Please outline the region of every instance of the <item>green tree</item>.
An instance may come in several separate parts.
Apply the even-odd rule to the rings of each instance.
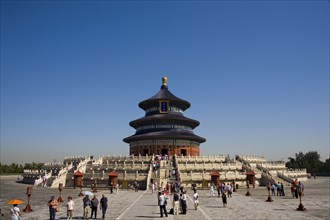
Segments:
[[[322,167],[323,164],[322,163],[320,160],[320,154],[315,151],[309,151],[309,152],[305,154],[304,159],[304,164],[306,164],[306,169],[311,173],[319,172]]]
[[[286,167],[294,169],[298,168],[298,167],[297,163],[295,159],[291,157],[287,158],[290,160],[286,163]]]
[[[22,173],[23,171],[23,167],[24,166],[20,165],[13,163],[11,165],[3,164],[0,163],[0,174],[17,173]]]
[[[330,173],[330,157],[328,160],[327,158],[324,164],[323,163],[323,168],[324,172]]]
[[[290,160],[286,163],[286,167],[294,169],[301,168],[306,168],[308,173],[325,172],[330,172],[330,158],[328,159],[324,162],[320,161],[320,156],[318,152],[314,151],[310,151],[305,154],[301,152],[295,154],[295,158],[289,157],[288,159]]]

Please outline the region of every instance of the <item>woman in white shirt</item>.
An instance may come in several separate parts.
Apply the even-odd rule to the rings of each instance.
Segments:
[[[196,211],[197,210],[197,206],[199,205],[198,197],[198,193],[196,192],[196,188],[194,191],[193,197],[194,201],[194,206]]]
[[[10,210],[11,220],[19,220],[20,212],[19,207],[18,209],[17,204],[14,204],[12,209]]]
[[[67,219],[72,219],[74,207],[74,203],[72,199],[72,197],[68,197],[68,201],[66,205],[67,211]]]
[[[163,216],[163,211],[165,215],[167,218],[168,216],[168,214],[166,208],[167,202],[165,196],[164,197],[164,192],[159,192],[158,202],[160,207],[160,214],[162,218]]]

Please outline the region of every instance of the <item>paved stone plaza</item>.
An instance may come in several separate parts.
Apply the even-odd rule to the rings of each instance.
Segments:
[[[302,202],[307,209],[305,212],[295,211],[299,204],[299,199],[292,199],[289,187],[285,187],[286,197],[272,197],[275,202],[264,202],[267,198],[267,191],[265,187],[260,187],[256,189],[250,189],[252,196],[250,197],[245,196],[246,189],[239,189],[238,192],[233,194],[233,197],[228,199],[228,207],[223,209],[221,199],[217,197],[209,197],[209,190],[198,190],[200,197],[200,206],[197,211],[193,209],[192,196],[192,191],[187,189],[188,197],[188,210],[187,215],[169,215],[167,219],[268,219],[330,219],[330,177],[319,177],[316,179],[311,179],[305,183],[305,195]],[[100,198],[104,192],[110,201],[106,219],[156,219],[160,217],[156,194],[149,191],[141,191],[137,192],[125,190],[119,191],[118,195],[109,193],[109,191],[101,190],[95,194]],[[21,199],[26,202],[18,207],[23,210],[27,204],[26,189],[28,185],[15,183],[17,177],[1,177],[0,194],[1,201],[0,205],[5,217],[0,217],[0,219],[9,219],[8,213],[11,206],[7,205],[5,202],[12,198]],[[31,206],[34,212],[28,213],[23,213],[22,219],[48,219],[48,209],[47,202],[52,194],[57,198],[60,192],[56,189],[44,188],[35,188],[31,197]],[[62,197],[65,202],[69,195],[73,197],[75,204],[74,219],[81,219],[82,215],[82,197],[78,197],[80,190],[71,188],[62,190]],[[65,207],[64,203],[61,203],[61,209],[57,214],[56,219],[66,219]],[[98,219],[102,213],[98,210]],[[170,209],[169,204],[166,208]]]

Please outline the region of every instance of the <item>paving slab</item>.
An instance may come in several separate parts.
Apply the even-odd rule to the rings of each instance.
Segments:
[[[245,196],[246,189],[240,189],[229,198],[227,207],[223,208],[221,198],[217,197],[210,197],[208,190],[198,190],[200,205],[197,210],[194,211],[192,197],[193,191],[187,188],[188,202],[188,210],[186,215],[168,215],[167,219],[180,219],[185,220],[210,219],[330,219],[330,177],[319,177],[316,179],[311,179],[305,183],[305,195],[302,202],[307,209],[305,212],[295,211],[299,204],[299,199],[292,199],[290,191],[288,187],[285,188],[286,193],[285,197],[275,196],[272,197],[274,201],[270,203],[266,201],[268,193],[265,187],[261,187],[254,189],[250,189],[252,196]],[[112,194],[107,190],[99,190],[96,194],[99,200],[103,192],[109,200],[109,208],[106,215],[106,219],[121,219],[125,220],[136,219],[160,219],[160,212],[157,203],[157,194],[149,191],[141,191],[135,192],[131,190],[121,190],[116,194]],[[26,188],[28,185],[16,183],[17,177],[4,177],[2,176],[0,180],[0,206],[5,216],[0,219],[10,219],[9,212],[11,206],[6,204],[6,201],[13,198],[22,199],[25,203],[18,206],[22,211],[27,203]],[[47,203],[53,194],[57,199],[59,195],[59,189],[41,188],[34,188],[31,198],[31,206],[33,211],[29,213],[23,213],[22,219],[49,219],[49,215]],[[82,197],[78,196],[80,189],[66,188],[62,192],[62,198],[66,203],[68,195],[72,197],[75,204],[74,219],[81,219],[83,214],[82,201]],[[60,203],[60,211],[56,213],[56,219],[66,219],[65,203]],[[171,209],[171,202],[169,200],[167,209]],[[101,219],[101,213],[98,209],[98,218]]]

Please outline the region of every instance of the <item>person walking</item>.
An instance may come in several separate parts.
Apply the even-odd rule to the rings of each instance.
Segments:
[[[94,194],[93,200],[92,198],[91,203],[91,217],[90,217],[91,219],[94,213],[95,220],[97,217],[97,210],[99,201],[98,200]]]
[[[155,184],[153,183],[152,182],[151,189],[152,195],[154,192],[155,188]]]
[[[182,195],[182,214],[184,214],[185,216],[187,209],[187,198],[186,191],[184,191]]]
[[[221,184],[222,183],[218,182],[216,188],[217,188],[218,196],[219,197],[220,197],[221,185]]]
[[[0,214],[3,218],[4,214],[2,212],[1,207],[0,209]],[[1,199],[0,201],[1,203]]]
[[[90,200],[88,195],[86,195],[83,199],[83,219],[88,219],[88,217],[90,206]]]
[[[227,190],[228,198],[231,197],[232,197],[232,188],[230,184],[228,182],[227,184]]]
[[[178,215],[179,211],[179,196],[176,191],[174,191],[173,202],[173,213],[174,215]]]
[[[292,195],[292,199],[296,198],[295,197],[295,192],[296,188],[295,190],[296,186],[294,182],[295,181],[292,181],[290,189]]]
[[[279,181],[277,185],[276,186],[277,191],[276,189],[277,192],[278,193],[276,193],[278,197],[280,195],[281,197],[281,186]]]
[[[17,204],[14,204],[12,209],[10,211],[11,220],[19,220],[20,214],[20,210],[17,206]],[[2,216],[4,216],[3,213]]]
[[[195,188],[194,191],[193,197],[194,201],[194,205],[196,211],[199,204],[198,195],[198,194]]]
[[[283,183],[281,183],[281,196],[285,196],[284,187]]]
[[[118,194],[119,186],[119,184],[117,182],[115,186],[116,194]]]
[[[73,203],[72,197],[69,196],[68,199],[68,201],[66,205],[67,213],[67,219],[69,219],[67,220],[72,219],[73,215],[74,205],[74,201]]]
[[[110,184],[110,194],[114,193],[113,192],[113,188],[114,186],[112,181]]]
[[[158,198],[159,202],[160,210],[160,214],[162,218],[163,216],[163,211],[165,215],[167,218],[168,216],[166,208],[167,203],[166,199],[164,195],[164,192],[160,192],[160,194]]]
[[[214,187],[213,182],[210,187],[210,197],[216,196],[215,195],[214,190]]]
[[[102,197],[100,201],[100,208],[102,211],[102,219],[106,219],[105,218],[106,211],[108,207],[108,201],[107,196],[106,198],[104,194],[102,194]]]
[[[51,195],[51,198],[48,203],[50,216],[50,220],[55,220],[55,216],[57,207],[58,206],[58,202],[53,195],[52,197]]]
[[[271,188],[272,196],[275,196],[275,185],[273,184],[272,183]]]
[[[225,191],[223,194],[222,192],[222,199],[224,209],[226,206],[227,208],[227,199]]]

